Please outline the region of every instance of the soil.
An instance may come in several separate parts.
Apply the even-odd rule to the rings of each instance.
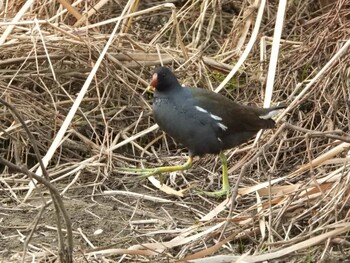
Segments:
[[[115,176],[111,176],[101,184],[94,188],[90,182],[80,182],[79,186],[73,186],[64,196],[64,205],[71,220],[74,238],[74,262],[97,262],[89,258],[85,258],[83,254],[97,248],[127,248],[136,244],[140,244],[154,240],[161,241],[168,241],[177,235],[179,231],[174,231],[172,235],[171,230],[182,229],[196,224],[200,214],[209,212],[214,203],[207,203],[208,210],[203,209],[206,200],[194,193],[188,192],[184,198],[173,197],[154,189],[147,180],[141,180],[133,174],[120,179]],[[25,241],[23,237],[27,237],[36,225],[33,235],[29,243],[30,251],[40,250],[46,247],[47,254],[40,256],[40,262],[56,258],[57,247],[56,216],[53,205],[49,203],[40,216],[42,204],[49,199],[47,190],[39,186],[25,204],[14,204],[14,199],[8,196],[8,209],[1,207],[1,225],[0,254],[3,262],[18,262],[21,258]],[[162,203],[143,199],[139,197],[120,195],[104,195],[103,190],[117,190],[126,191],[167,199],[169,203]],[[59,183],[56,187],[61,191],[67,186]],[[30,252],[25,259],[29,260]],[[163,262],[163,258],[158,260]]]

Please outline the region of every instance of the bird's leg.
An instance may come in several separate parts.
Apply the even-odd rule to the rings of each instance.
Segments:
[[[222,164],[222,189],[219,191],[211,192],[203,191],[199,191],[202,193],[208,196],[215,197],[217,198],[226,195],[226,197],[229,193],[230,189],[228,176],[227,159],[226,155],[222,152],[221,151],[219,156]]]
[[[227,156],[222,152],[220,153],[220,157],[222,164],[222,190],[227,196],[228,194],[230,189],[228,175],[227,158]]]
[[[150,176],[159,175],[160,175],[160,179],[162,184],[163,178],[162,174],[168,172],[181,171],[189,169],[192,165],[193,157],[189,156],[188,160],[184,164],[175,166],[166,166],[154,168],[121,168],[121,170],[125,171],[129,171],[137,173],[141,173],[140,178],[146,178]]]

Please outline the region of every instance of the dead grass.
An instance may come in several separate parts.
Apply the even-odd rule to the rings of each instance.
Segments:
[[[0,37],[0,84],[1,98],[11,104],[22,117],[34,137],[51,183],[61,196],[66,209],[54,209],[48,188],[31,180],[24,167],[41,176],[32,141],[11,110],[3,104],[0,125],[0,157],[17,165],[8,167],[1,163],[0,190],[0,253],[2,262],[37,262],[58,261],[59,256],[58,239],[66,239],[68,219],[60,220],[63,235],[57,234],[57,215],[66,210],[71,222],[73,242],[73,262],[264,262],[350,262],[350,183],[349,155],[350,81],[350,5],[344,0],[335,1],[331,6],[315,5],[313,1],[287,1],[276,69],[268,73],[277,9],[276,3],[266,3],[261,18],[257,13],[263,2],[251,6],[248,1],[176,1],[172,4],[158,4],[148,1],[78,1],[74,8],[67,1],[19,1],[7,0],[1,8]],[[180,155],[185,149],[158,130],[151,116],[151,96],[144,93],[154,68],[161,64],[171,67],[184,84],[218,91],[237,101],[261,106],[271,98],[273,105],[283,101],[290,106],[278,117],[279,129],[263,133],[259,140],[228,151],[230,180],[233,187],[238,180],[238,195],[235,201],[210,199],[192,191],[193,187],[209,190],[220,189],[220,163],[214,155],[196,160],[193,168],[185,173],[171,174],[162,187],[156,177],[141,181],[136,176],[118,171],[118,167],[135,166],[151,167],[183,163],[186,158]],[[29,8],[20,12],[25,3]]]

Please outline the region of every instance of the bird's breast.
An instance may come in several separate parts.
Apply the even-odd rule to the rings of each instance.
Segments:
[[[208,153],[218,153],[222,147],[222,141],[219,136],[227,127],[221,123],[222,119],[218,116],[214,115],[200,107],[193,105],[190,101],[185,98],[181,100],[174,100],[170,98],[155,97],[153,104],[153,112],[155,120],[163,131],[164,131],[177,141],[188,147],[193,155],[202,155]]]

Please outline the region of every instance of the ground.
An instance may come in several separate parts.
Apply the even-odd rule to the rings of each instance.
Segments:
[[[84,1],[71,7],[68,1],[18,1],[8,0],[0,11],[0,100],[1,104],[0,135],[0,262],[7,262],[39,262],[59,262],[59,254],[67,255],[70,232],[62,216],[65,209],[72,223],[73,247],[73,262],[216,262],[346,262],[350,260],[350,172],[349,168],[350,130],[350,56],[349,49],[350,7],[347,0],[329,1],[287,1],[283,22],[278,14],[278,2],[209,0],[197,1],[172,1],[174,5],[148,1]],[[174,71],[181,84],[213,91],[223,83],[223,88],[217,92],[239,103],[262,107],[270,98],[264,96],[271,93],[271,106],[283,103],[289,106],[276,117],[277,128],[264,132],[260,138],[226,151],[231,186],[239,185],[236,198],[211,198],[198,193],[196,189],[214,191],[221,188],[221,163],[216,155],[196,159],[190,171],[168,174],[164,183],[168,188],[159,186],[158,177],[142,180],[136,175],[122,170],[126,167],[157,167],[161,165],[179,165],[186,161],[188,150],[158,129],[152,117],[152,95],[145,92],[155,68],[164,65]],[[38,159],[48,160],[47,170],[51,183],[43,181],[30,194],[31,173],[25,169],[38,173]],[[281,27],[282,33],[275,72],[269,72],[269,66],[275,29],[275,24]],[[63,231],[62,240],[66,249],[59,248],[59,236],[56,230],[60,224]],[[64,202],[57,212],[52,202],[55,198]],[[49,195],[48,186],[60,192],[62,197]],[[265,10],[260,18],[258,10]],[[230,72],[234,73],[230,79],[226,79]]]

